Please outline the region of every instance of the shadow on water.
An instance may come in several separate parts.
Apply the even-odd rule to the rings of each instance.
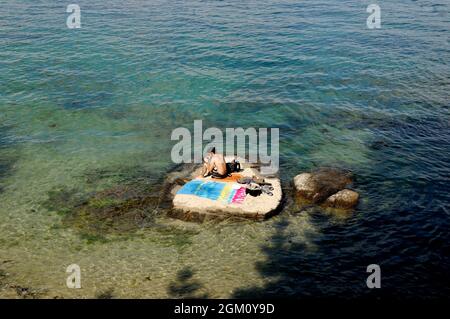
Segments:
[[[9,131],[10,131],[10,127],[2,126],[4,127],[0,127],[0,194],[4,191],[2,183],[4,179],[11,175],[15,164],[17,160],[17,155],[13,152],[11,152],[12,148],[11,147],[13,143],[7,139]]]
[[[27,286],[20,285],[11,280],[11,273],[3,268],[7,264],[15,262],[12,260],[0,260],[0,295],[4,296],[8,296],[7,298],[34,299],[39,299],[44,297],[48,294],[48,289],[44,288],[38,288],[27,285]]]
[[[447,204],[449,200],[448,190],[448,148],[441,147],[448,144],[449,124],[431,117],[417,120],[392,119],[390,125],[373,123],[372,129],[376,131],[377,140],[373,141],[370,154],[373,165],[358,171],[357,187],[362,199],[354,214],[339,224],[321,211],[302,211],[289,215],[288,208],[283,211],[275,225],[275,234],[260,248],[267,260],[256,264],[256,270],[269,282],[263,286],[243,287],[235,291],[233,297],[240,298],[270,297],[275,298],[300,298],[389,299],[424,299],[447,298],[450,292],[448,284],[450,278],[448,272],[450,261],[448,228],[449,224]],[[296,214],[308,214],[309,221],[317,232],[306,235],[306,240],[298,242],[291,239],[290,226]],[[381,289],[370,289],[366,286],[367,268],[371,264],[378,264],[381,268]],[[314,249],[310,249],[308,242],[314,244]],[[429,152],[430,147],[437,152]]]
[[[13,158],[2,156],[0,156],[0,193],[4,192],[3,191],[3,187],[1,184],[3,179],[11,174],[12,169],[15,161]]]
[[[208,298],[207,293],[202,292],[203,285],[198,281],[193,278],[195,273],[193,269],[189,265],[178,271],[175,281],[171,282],[167,289],[168,294],[170,298],[190,299],[195,298]]]
[[[316,274],[317,269],[313,269],[313,265],[304,262],[304,258],[307,254],[307,248],[304,242],[294,243],[290,240],[287,228],[289,224],[288,216],[282,215],[275,225],[276,231],[271,237],[268,243],[263,245],[261,248],[267,258],[265,262],[257,262],[256,268],[262,277],[271,281],[263,287],[256,287],[243,288],[236,290],[233,296],[235,298],[260,298],[269,297],[274,298],[297,297],[312,294],[317,295],[321,292],[317,288],[312,275]]]
[[[102,291],[96,294],[95,297],[97,299],[110,299],[114,298],[114,290],[113,288],[109,288],[109,289]]]
[[[448,228],[449,224],[447,204],[450,199],[447,189],[450,172],[448,165],[450,129],[448,121],[431,115],[418,118],[392,119],[390,124],[376,127],[376,135],[382,142],[374,144],[372,155],[375,164],[371,171],[360,179],[362,193],[373,194],[373,201],[380,205],[376,207],[369,207],[371,216],[364,220],[363,226],[368,226],[369,222],[378,228],[378,255],[384,274],[385,287],[389,287],[398,296],[405,298],[437,298],[448,297],[450,290],[448,286],[450,261]]]
[[[357,253],[361,246],[355,245],[355,241],[361,242],[362,238],[350,235],[344,235],[348,238],[341,237],[347,232],[345,223],[336,223],[328,216],[319,211],[308,212],[303,211],[298,214],[310,214],[312,224],[319,228],[320,232],[305,232],[303,239],[299,241],[289,228],[290,224],[290,218],[298,218],[298,216],[289,216],[285,212],[275,224],[276,231],[268,242],[260,248],[266,256],[266,261],[257,263],[256,268],[260,275],[269,282],[263,286],[259,286],[240,288],[234,292],[233,298],[334,298],[346,299],[359,298],[371,295],[377,296],[377,291],[371,291],[366,286],[366,279],[368,275],[366,271],[367,263],[362,255]],[[310,248],[310,244],[314,244],[314,248]]]

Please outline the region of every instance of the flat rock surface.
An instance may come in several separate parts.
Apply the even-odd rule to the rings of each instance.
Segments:
[[[264,193],[255,197],[247,194],[242,203],[227,203],[200,197],[194,195],[180,194],[175,194],[182,186],[176,187],[173,191],[174,196],[173,200],[173,204],[175,211],[172,216],[188,220],[202,220],[210,218],[222,218],[237,217],[253,219],[263,219],[271,216],[281,203],[282,195],[281,184],[279,178],[274,177],[272,178],[264,178],[266,183],[271,183],[274,189],[272,192],[273,196]],[[238,173],[232,173],[241,175],[244,177],[251,177],[258,174],[257,169],[246,167]],[[218,179],[214,179],[207,177],[200,180],[221,182],[222,180]],[[199,171],[195,171],[192,177],[199,177]],[[232,180],[227,182],[233,183]]]

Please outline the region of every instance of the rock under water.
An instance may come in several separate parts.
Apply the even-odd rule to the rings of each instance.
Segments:
[[[359,199],[359,194],[356,192],[352,190],[346,189],[344,189],[340,191],[327,198],[323,204],[328,207],[339,208],[347,209],[352,208],[356,205]]]
[[[167,172],[167,178],[155,180],[143,175],[143,170],[138,170],[140,178],[136,178],[136,173],[134,169],[129,172],[127,177],[115,185],[99,191],[87,193],[80,190],[62,186],[51,190],[48,194],[48,199],[43,203],[44,207],[50,211],[58,213],[61,217],[61,226],[75,229],[81,237],[89,242],[106,242],[110,236],[127,237],[137,230],[142,228],[151,227],[163,231],[165,226],[160,224],[160,218],[156,222],[157,217],[163,217],[170,211],[172,195],[170,193],[173,187],[184,183],[183,177],[192,169],[175,167]],[[90,175],[89,183],[95,183],[95,178]]]
[[[357,192],[344,188],[353,183],[352,173],[351,172],[334,168],[322,168],[310,173],[302,173],[294,177],[294,185],[298,195],[315,204],[321,205],[326,207],[341,208],[345,209],[352,208],[358,203],[359,195]]]

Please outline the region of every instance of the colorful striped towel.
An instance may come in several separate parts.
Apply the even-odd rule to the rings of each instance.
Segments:
[[[241,203],[244,201],[246,194],[245,188],[238,184],[234,183],[227,183],[195,179],[185,184],[177,193],[178,194],[194,195],[200,197],[206,198],[223,202],[227,204],[230,203]]]

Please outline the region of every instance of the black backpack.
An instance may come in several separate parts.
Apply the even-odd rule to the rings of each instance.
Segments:
[[[228,166],[229,173],[238,172],[241,170],[241,167],[239,162],[234,160],[230,163],[227,163],[227,168]]]

